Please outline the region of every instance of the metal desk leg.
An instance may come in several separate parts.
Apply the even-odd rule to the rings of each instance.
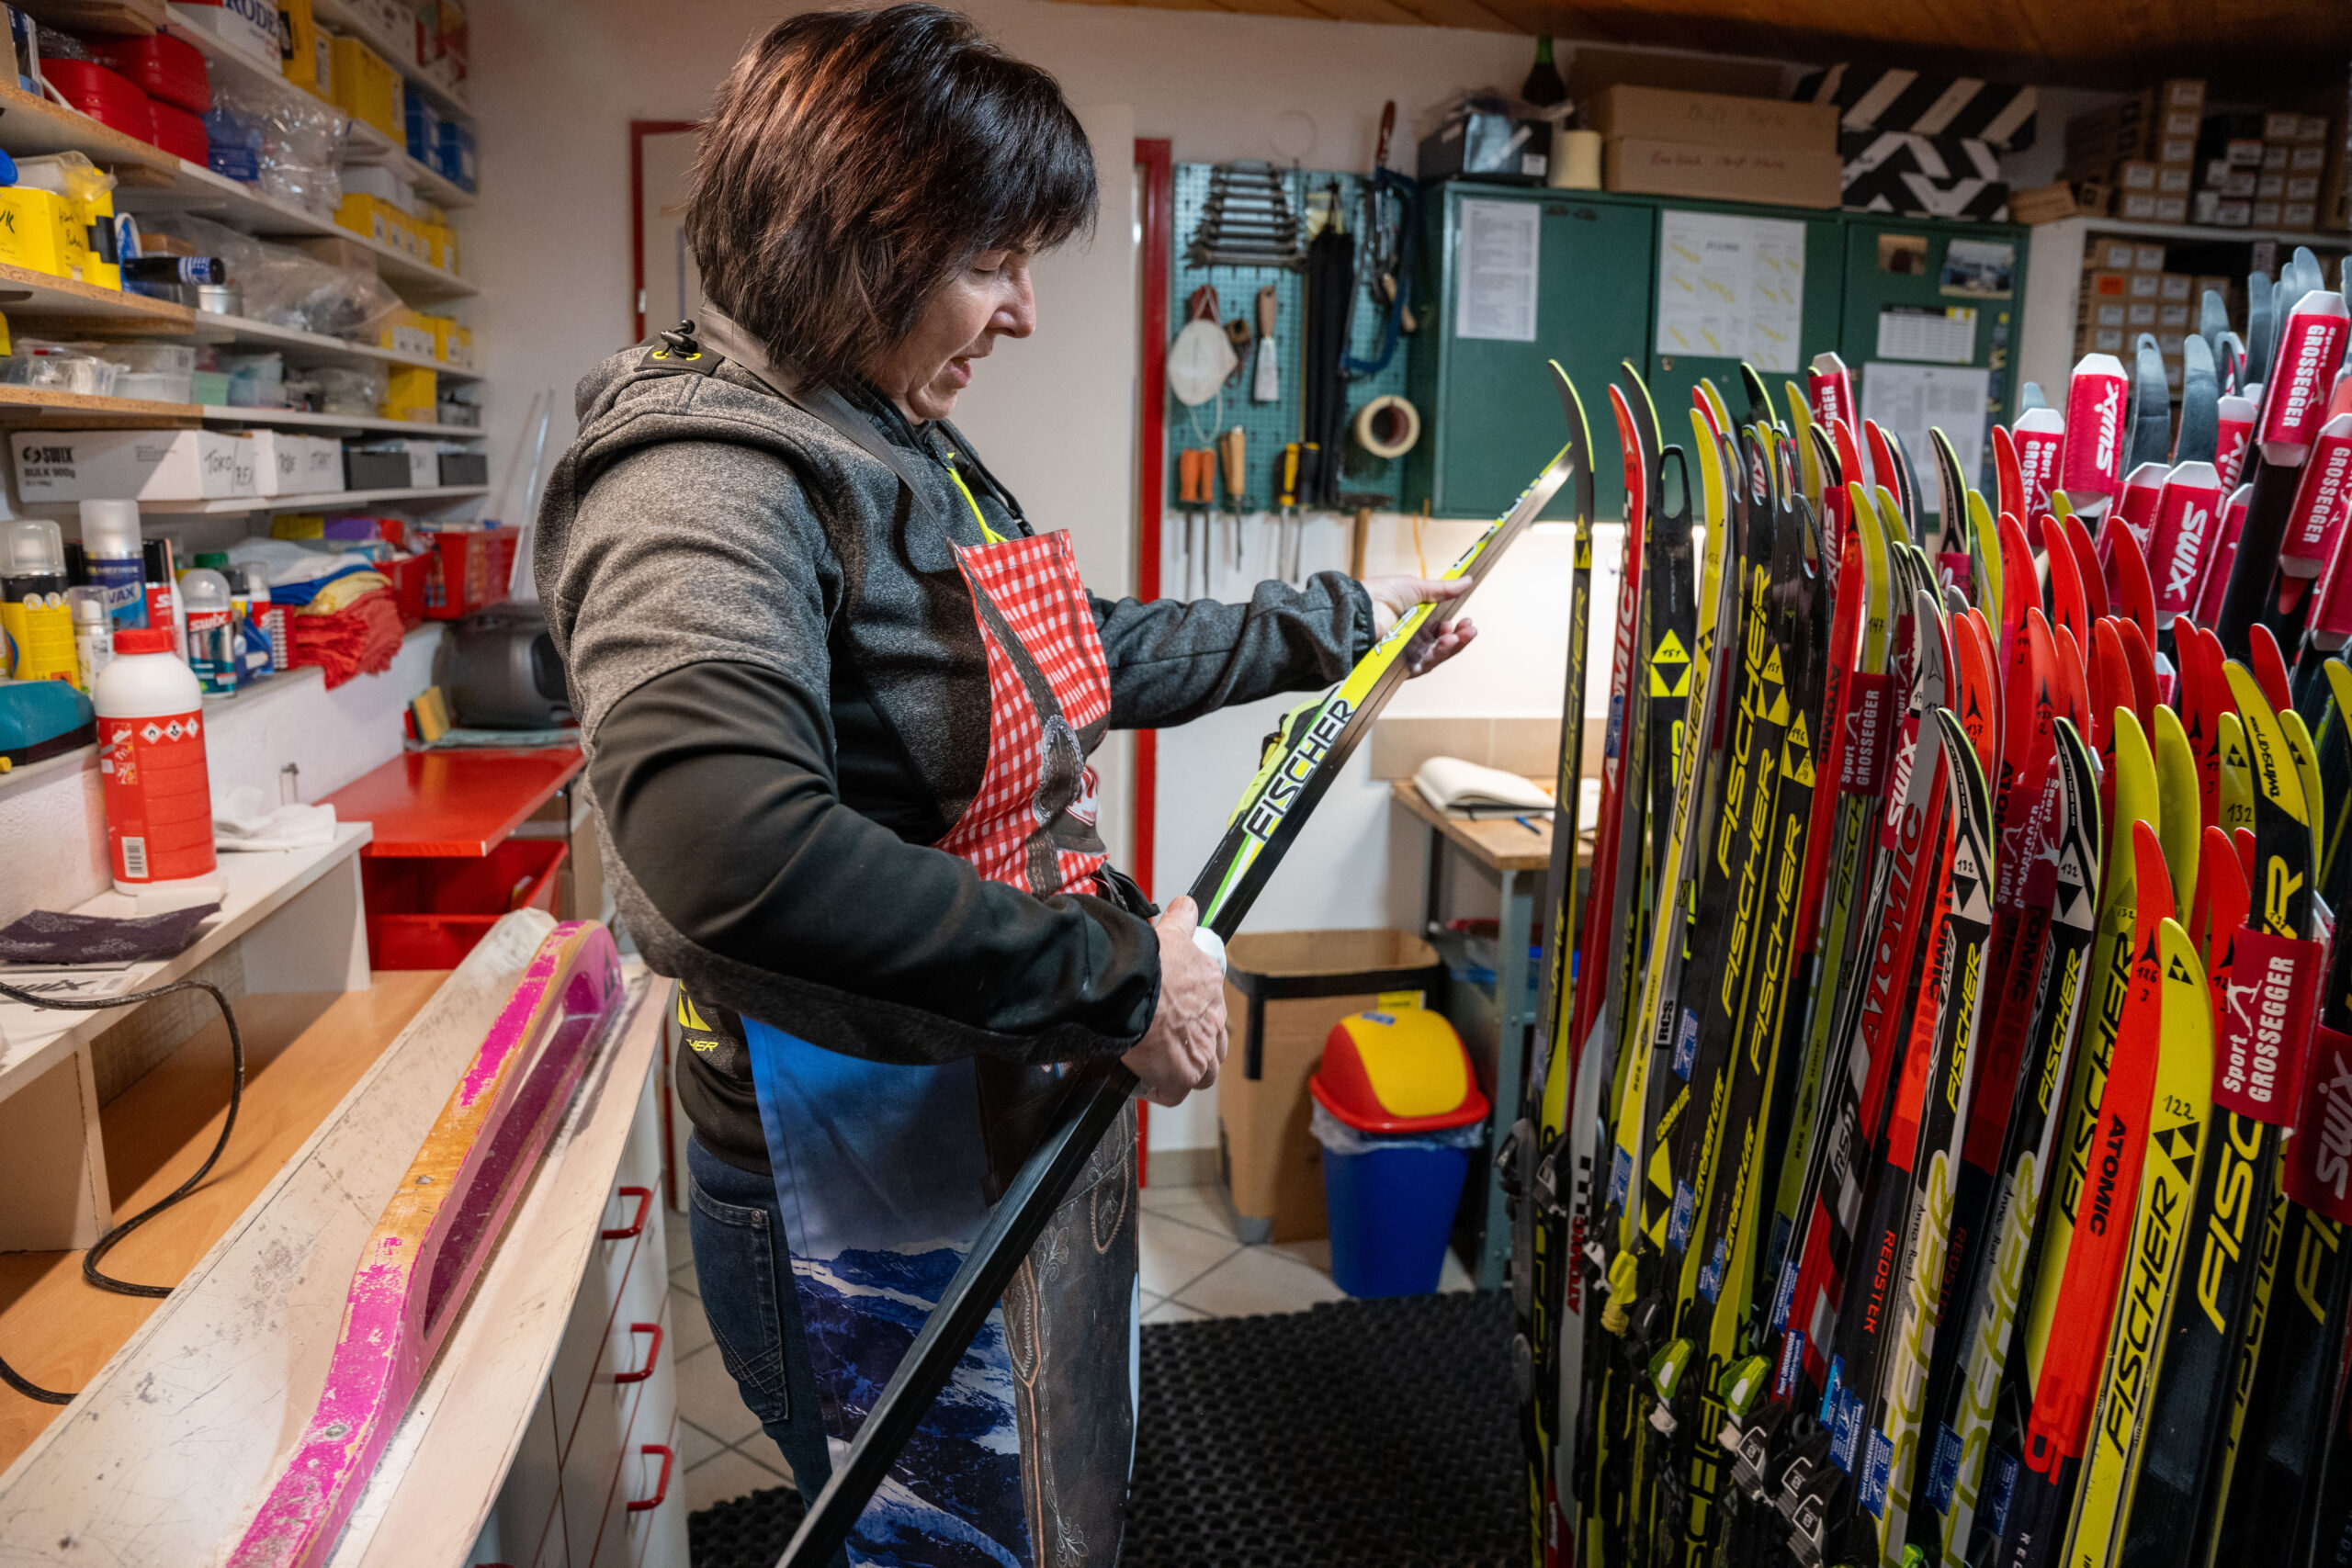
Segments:
[[[1493,1111],[1487,1156],[1477,1168],[1487,1190],[1487,1213],[1477,1281],[1482,1290],[1503,1286],[1512,1249],[1512,1231],[1493,1159],[1495,1149],[1520,1115],[1528,1033],[1533,1021],[1529,1002],[1528,936],[1534,918],[1535,891],[1543,878],[1503,870],[1500,875],[1497,1013],[1498,1018]]]
[[[1423,933],[1425,937],[1441,930],[1446,841],[1441,830],[1432,825],[1428,831],[1428,844],[1425,862]]]

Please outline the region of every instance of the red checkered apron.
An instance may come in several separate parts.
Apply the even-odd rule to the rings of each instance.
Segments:
[[[1098,778],[1085,759],[1102,738],[1111,706],[1107,663],[1067,533],[1056,532],[974,547],[956,547],[958,565],[969,587],[987,653],[990,709],[988,764],[973,799],[938,847],[969,862],[982,876],[1045,897],[1088,887],[1107,857],[1096,827]]]

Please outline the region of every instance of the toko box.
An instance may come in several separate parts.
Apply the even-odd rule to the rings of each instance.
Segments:
[[[256,493],[254,445],[251,439],[207,430],[17,431],[10,437],[19,499],[28,502],[116,498],[147,501],[185,501],[228,498]]]

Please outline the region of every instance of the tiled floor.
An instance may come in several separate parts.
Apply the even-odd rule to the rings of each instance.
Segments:
[[[1327,1240],[1250,1247],[1240,1245],[1213,1189],[1152,1186],[1143,1192],[1140,1236],[1143,1322],[1155,1323],[1296,1311],[1343,1298],[1329,1276]],[[743,1404],[717,1349],[701,1311],[686,1225],[680,1220],[666,1227],[672,1271],[672,1309],[679,1355],[676,1370],[688,1510],[788,1482],[790,1471],[779,1450]],[[1441,1290],[1469,1290],[1473,1283],[1457,1258],[1446,1257]]]

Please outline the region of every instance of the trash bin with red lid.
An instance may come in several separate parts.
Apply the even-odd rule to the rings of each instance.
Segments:
[[[1312,1130],[1321,1144],[1334,1280],[1349,1295],[1358,1297],[1426,1293],[1436,1290],[1473,1148],[1481,1146],[1489,1109],[1459,1037],[1444,1017],[1423,1009],[1402,1008],[1353,1014],[1334,1026],[1309,1089],[1315,1103]]]

